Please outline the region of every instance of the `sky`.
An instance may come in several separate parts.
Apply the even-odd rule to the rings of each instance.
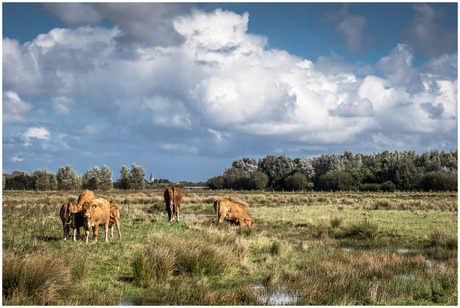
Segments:
[[[131,167],[133,163],[144,167],[146,175],[173,181],[203,181],[223,173],[235,160],[246,157],[259,159],[271,154],[298,158],[349,151],[368,155],[384,151],[424,151],[457,149],[458,6],[456,2],[438,3],[421,2],[389,3],[124,3],[111,2],[90,3],[2,3],[2,86],[2,168],[5,173],[46,169],[53,172],[69,164],[81,176],[92,167],[106,165],[112,169],[114,181],[119,178],[121,166]]]

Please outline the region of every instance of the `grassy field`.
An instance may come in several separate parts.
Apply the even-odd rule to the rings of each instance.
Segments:
[[[2,211],[3,279],[3,305],[260,305],[457,305],[458,298],[457,233],[457,193],[399,193],[253,192],[184,190],[180,222],[168,223],[162,190],[95,192],[96,196],[117,203],[120,208],[122,240],[115,233],[114,239],[105,244],[100,228],[98,242],[85,245],[83,241],[64,241],[59,209],[64,202],[76,200],[80,192],[48,192],[4,191]],[[256,220],[253,230],[231,226],[225,222],[216,226],[212,203],[220,196],[245,205],[249,214]]]

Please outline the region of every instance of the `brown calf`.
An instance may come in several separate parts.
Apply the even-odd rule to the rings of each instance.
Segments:
[[[118,206],[114,203],[110,203],[110,213],[109,224],[109,228],[111,228],[111,237],[113,240],[113,232],[114,226],[113,228],[114,223],[116,224],[118,232],[119,237],[121,240],[121,235],[119,222],[120,218],[120,214]]]
[[[85,229],[85,242],[88,243],[89,231],[91,229],[93,229],[93,237],[95,242],[97,242],[97,234],[99,226],[104,226],[105,234],[105,241],[108,242],[108,229],[110,217],[110,206],[109,202],[102,198],[98,198],[91,201],[86,201],[83,205],[82,209],[83,215],[83,221]]]
[[[170,187],[165,190],[164,194],[164,198],[166,205],[166,211],[168,212],[168,216],[169,222],[173,221],[175,216],[177,218],[177,222],[179,222],[179,215],[180,207],[182,199],[182,193],[180,189],[176,187]]]
[[[215,209],[217,223],[221,223],[225,220],[238,224],[242,227],[245,224],[252,229],[252,225],[256,221],[250,217],[243,205],[231,202],[231,201],[222,198],[218,198],[214,203],[214,211]]]

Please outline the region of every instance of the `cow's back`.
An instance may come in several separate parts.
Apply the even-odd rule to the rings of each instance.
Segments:
[[[77,202],[77,206],[80,208],[86,201],[91,201],[96,198],[95,197],[94,192],[90,190],[84,190],[80,195]]]
[[[181,188],[176,187],[172,187],[174,192],[173,194],[174,196],[174,200],[175,204],[180,206],[182,199],[182,193],[180,189]]]

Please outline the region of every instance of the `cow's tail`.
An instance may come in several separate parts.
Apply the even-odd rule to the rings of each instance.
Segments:
[[[173,187],[172,190],[172,217],[171,215],[172,219],[173,220],[176,213],[176,208],[177,204],[176,206],[175,193],[175,187]]]

